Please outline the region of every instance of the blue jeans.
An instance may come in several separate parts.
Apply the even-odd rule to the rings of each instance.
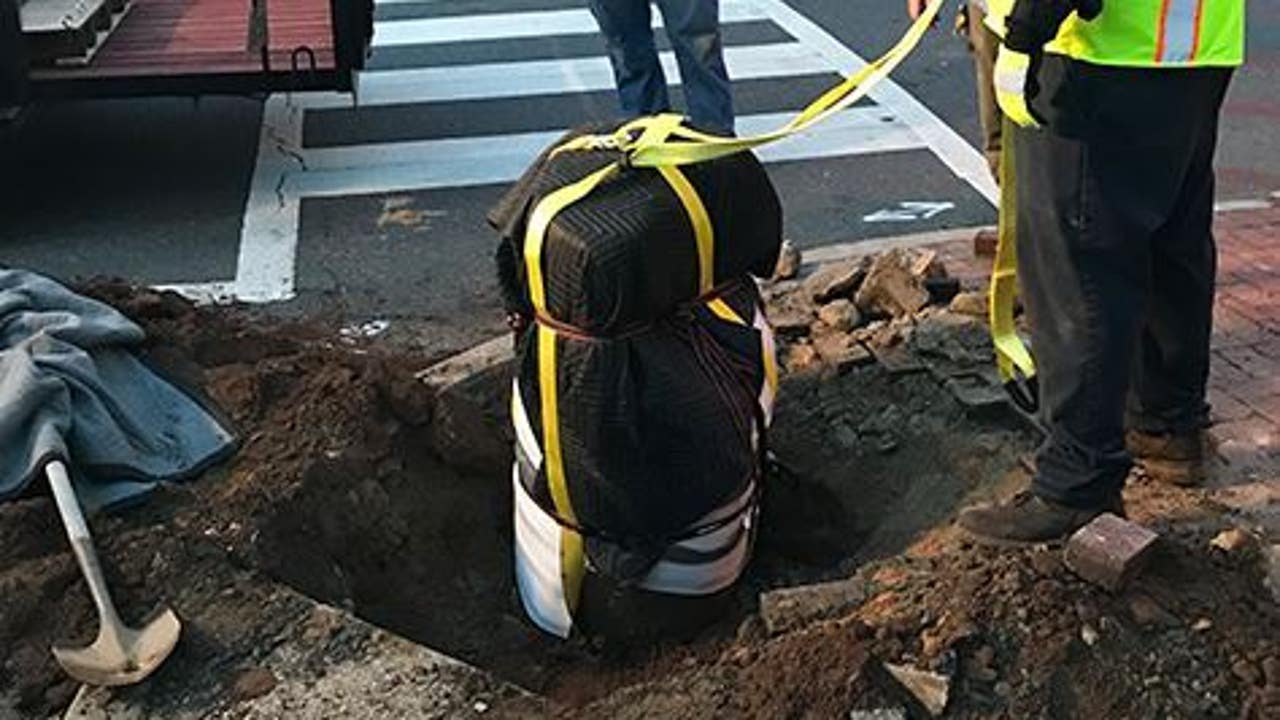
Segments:
[[[724,61],[718,22],[719,0],[657,0],[678,63],[690,119],[695,126],[708,131],[733,134],[734,122],[731,87]],[[590,7],[606,40],[623,113],[632,117],[667,112],[670,108],[666,80],[655,46],[649,0],[590,0]]]

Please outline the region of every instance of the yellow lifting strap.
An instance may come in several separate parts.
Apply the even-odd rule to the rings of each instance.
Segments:
[[[556,151],[614,149],[624,153],[630,165],[640,167],[676,166],[708,161],[771,143],[806,129],[846,109],[867,95],[874,86],[890,74],[914,49],[933,22],[945,0],[932,0],[894,47],[879,58],[865,66],[822,95],[780,128],[755,136],[736,138],[712,135],[682,126],[680,116],[662,115],[637,119],[624,125],[609,135],[585,135],[569,141]],[[661,124],[663,132],[648,132],[653,124]]]
[[[568,488],[562,452],[560,434],[558,378],[556,373],[559,333],[550,323],[538,322],[537,327],[539,388],[545,475],[557,515],[571,525],[578,524]],[[548,309],[542,260],[547,231],[558,214],[587,195],[619,171],[618,164],[610,164],[580,180],[550,193],[533,209],[522,246],[531,302],[539,319],[555,320]],[[672,188],[689,216],[697,248],[700,294],[710,293],[714,284],[714,233],[708,214],[696,190],[677,167],[662,167],[657,170]],[[584,537],[571,527],[562,526],[560,548],[561,581],[569,612],[577,612],[586,565]],[[668,132],[669,122],[650,126],[646,132]]]
[[[780,129],[748,138],[730,138],[706,134],[683,126],[684,118],[674,113],[642,118],[628,122],[610,135],[586,135],[570,140],[553,150],[551,155],[574,150],[615,150],[624,153],[623,162],[610,164],[542,198],[530,216],[522,246],[531,303],[541,320],[554,320],[547,307],[542,257],[547,231],[556,216],[617,174],[624,165],[656,168],[676,194],[689,216],[696,242],[699,265],[699,292],[705,294],[714,288],[714,238],[711,223],[699,196],[677,166],[708,161],[774,142],[801,131],[853,105],[896,68],[918,44],[946,0],[933,0],[890,51],[850,76],[814,101]],[[556,513],[571,525],[577,522],[567,485],[560,438],[559,393],[556,374],[559,332],[546,321],[537,324],[539,387],[546,475]],[[566,602],[573,613],[578,607],[585,568],[585,546],[582,534],[568,527],[561,527],[561,572]],[[776,389],[776,367],[765,367],[769,383]],[[711,309],[721,315],[727,307],[723,302]]]
[[[1014,315],[1017,286],[1016,214],[1017,181],[1014,169],[1013,130],[1011,121],[1005,117],[1000,163],[1000,204],[998,224],[998,241],[989,290],[989,321],[998,369],[1006,390],[1015,404],[1028,413],[1035,413],[1039,406],[1035,364],[1028,349],[1017,332]]]

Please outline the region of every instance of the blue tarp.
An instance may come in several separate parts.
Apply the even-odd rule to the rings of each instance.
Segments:
[[[0,502],[17,496],[31,483],[42,480],[44,463],[59,457],[68,463],[81,502],[89,511],[138,499],[160,482],[187,479],[228,456],[235,448],[235,438],[210,409],[151,369],[133,352],[146,338],[140,327],[110,306],[77,294],[50,279],[28,271],[0,268]]]

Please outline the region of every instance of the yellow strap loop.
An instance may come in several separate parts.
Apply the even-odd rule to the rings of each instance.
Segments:
[[[687,179],[675,166],[707,161],[773,142],[801,131],[855,104],[883,79],[914,49],[940,10],[944,0],[933,0],[890,52],[866,66],[818,98],[784,126],[772,132],[748,138],[728,138],[706,134],[683,126],[683,117],[671,114],[642,118],[627,123],[609,135],[579,136],[552,150],[551,157],[566,151],[612,149],[626,153],[631,166],[657,168],[684,205],[693,226],[699,254],[699,291],[706,292],[714,286],[714,234],[704,206]],[[557,513],[570,522],[577,522],[566,481],[559,430],[557,366],[557,332],[541,322],[537,327],[541,417],[547,481]],[[549,225],[559,213],[588,194],[619,171],[619,164],[611,164],[549,194],[538,203],[528,220],[523,249],[531,301],[537,314],[549,318],[541,254]],[[563,527],[561,539],[561,570],[566,599],[572,612],[578,607],[585,568],[584,542],[581,534]],[[746,324],[722,299],[708,304],[717,315]],[[776,367],[771,367],[771,353],[766,352],[766,372],[769,384],[776,387]]]
[[[1034,382],[1036,371],[1034,361],[1028,349],[1018,334],[1014,318],[1014,310],[1017,293],[1016,210],[1017,204],[1017,188],[1012,137],[1012,122],[1006,117],[1005,122],[999,174],[1001,190],[997,249],[989,289],[989,320],[998,369],[1002,380],[1013,396],[1015,402],[1028,411],[1036,410]],[[1019,381],[1028,383],[1026,387],[1019,385]]]
[[[747,325],[746,321],[726,302],[721,298],[714,298],[706,303],[707,307],[718,317],[728,322],[740,325]]]
[[[557,514],[570,523],[576,524],[576,514],[569,495],[563,461],[558,412],[557,333],[551,328],[539,323],[537,327],[540,403],[544,453],[544,468],[549,488]],[[561,526],[560,565],[565,598],[571,613],[575,611],[579,602],[585,567],[584,540],[577,531]]]
[[[681,126],[682,118],[676,115],[662,115],[639,119],[627,124],[610,135],[581,137],[571,141],[572,149],[597,148],[615,148],[628,153],[632,166],[651,167],[689,164],[707,161],[771,143],[806,129],[849,107],[867,95],[874,86],[890,74],[916,47],[942,7],[944,0],[932,0],[894,47],[879,58],[866,65],[818,98],[782,127],[756,136],[735,138],[712,135]],[[648,132],[649,125],[658,125],[669,132]],[[643,131],[637,136],[636,129]]]
[[[672,166],[657,166],[657,170],[667,182],[681,202],[692,225],[698,257],[699,279],[699,294],[705,294],[711,291],[715,285],[714,271],[715,243],[713,227],[705,206],[696,190],[679,168]]]
[[[531,301],[538,314],[547,316],[545,285],[542,270],[542,251],[547,230],[554,219],[562,210],[583,198],[617,171],[619,166],[611,164],[594,172],[581,180],[556,190],[540,201],[531,214],[527,225],[523,249]]]

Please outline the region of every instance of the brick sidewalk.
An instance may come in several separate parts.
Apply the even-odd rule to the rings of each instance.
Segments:
[[[1280,278],[1280,201],[1265,209],[1237,210],[1217,214],[1215,229],[1219,250],[1218,292],[1214,315],[1213,353],[1209,394],[1214,425],[1212,432],[1223,460],[1234,470],[1257,476],[1261,471],[1280,471]],[[990,268],[990,258],[975,257],[971,241],[958,241],[934,246],[952,274],[959,277],[967,288],[985,287]]]

